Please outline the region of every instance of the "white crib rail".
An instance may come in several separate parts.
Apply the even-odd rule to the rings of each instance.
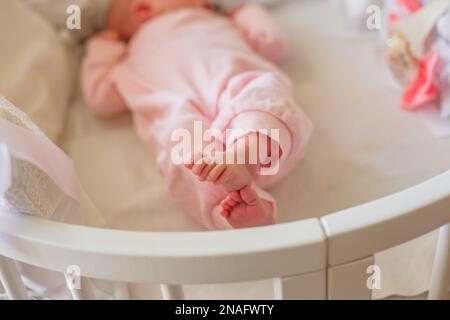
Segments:
[[[2,211],[0,221],[0,254],[16,260],[51,270],[64,272],[69,265],[78,265],[84,276],[108,280],[131,282],[148,282],[170,284],[199,284],[257,280],[279,276],[288,276],[320,270],[325,267],[325,239],[319,222],[315,219],[271,227],[218,232],[180,233],[154,233],[132,232],[98,229],[52,222]]]
[[[336,265],[366,257],[401,244],[437,229],[450,222],[450,171],[398,193],[363,205],[325,216],[321,220],[326,232],[329,245],[328,257],[330,265]]]
[[[363,205],[325,216],[321,220],[328,242],[328,298],[355,298],[355,294],[363,298],[370,298],[371,292],[367,288],[366,284],[361,282],[361,278],[367,278],[366,269],[371,264],[366,261],[373,261],[373,255],[377,253],[404,243],[441,227],[434,266],[433,279],[430,286],[430,298],[448,299],[448,292],[450,284],[450,238],[446,232],[450,221],[450,170],[436,177],[396,194]],[[339,278],[348,278],[352,277],[351,281],[340,282]],[[348,284],[353,282],[360,285],[350,289]],[[332,277],[336,272],[340,275]],[[348,295],[341,295],[344,291]]]
[[[350,282],[354,291],[350,298],[370,298],[370,294],[362,280],[366,278],[365,269],[372,262],[374,253],[399,245],[450,223],[450,171],[435,178],[394,195],[324,217],[320,220],[314,219],[261,228],[215,232],[185,233],[145,233],[97,229],[53,222],[7,212],[0,212],[0,254],[11,259],[56,271],[64,272],[69,265],[78,265],[84,277],[124,282],[149,283],[162,283],[163,296],[167,299],[183,298],[182,284],[225,283],[275,278],[275,298],[342,298]],[[432,292],[440,292],[434,297],[443,298],[442,294],[448,286],[449,254],[449,238],[445,226],[441,232],[433,282],[437,289],[432,288]],[[305,290],[310,286],[320,290],[311,295],[305,294]],[[347,281],[341,282],[343,276]]]

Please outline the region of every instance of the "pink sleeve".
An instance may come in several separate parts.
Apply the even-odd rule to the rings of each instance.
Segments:
[[[286,39],[277,23],[268,11],[261,6],[253,4],[240,6],[233,14],[233,19],[238,27],[245,36],[252,47],[265,58],[279,64],[283,62],[287,54],[288,48]]]
[[[236,141],[245,136],[252,133],[263,133],[275,143],[272,151],[279,149],[277,160],[283,160],[291,153],[293,140],[291,132],[287,124],[280,119],[269,113],[255,110],[256,111],[250,111],[242,112],[235,117],[230,124],[230,129],[236,129],[228,138],[227,144],[234,144]]]
[[[81,87],[86,101],[91,109],[97,114],[105,117],[114,115],[127,110],[127,106],[118,92],[114,82],[113,75],[116,68],[120,63],[126,51],[126,44],[122,42],[99,37],[95,37],[88,43],[87,55],[83,63],[82,68]]]

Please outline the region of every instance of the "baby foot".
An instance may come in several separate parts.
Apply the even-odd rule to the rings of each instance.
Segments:
[[[220,204],[221,215],[235,228],[244,228],[261,226],[273,224],[274,222],[274,210],[273,205],[269,202],[260,198],[255,190],[249,184],[240,191],[235,191],[229,194]]]
[[[228,192],[239,190],[252,182],[256,170],[253,165],[221,164],[221,161],[216,161],[209,158],[209,156],[205,156],[201,154],[197,154],[192,158],[191,163],[186,164],[185,167],[190,170],[193,174],[197,176],[200,181],[207,181],[218,185],[222,185]]]
[[[199,177],[199,181],[207,181],[218,185],[222,185],[228,192],[239,190],[250,184],[253,180],[256,170],[254,165],[244,165],[233,164],[229,165],[225,164],[218,164],[216,163],[208,164],[204,163],[198,163],[193,167],[192,172]]]
[[[250,160],[250,154],[251,150],[247,139],[244,143],[238,143],[225,152],[213,152],[213,154],[196,154],[192,159],[190,164],[184,166],[200,179],[200,181],[207,181],[217,185],[221,185],[229,192],[240,190],[251,183],[260,167],[258,160],[254,165]]]

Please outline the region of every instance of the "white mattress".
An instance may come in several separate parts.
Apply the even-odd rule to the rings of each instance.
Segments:
[[[346,26],[336,1],[305,0],[292,2],[275,9],[276,16],[290,37],[291,55],[284,69],[295,81],[297,100],[314,121],[316,128],[306,158],[291,176],[271,190],[279,204],[279,223],[321,216],[399,191],[447,170],[450,162],[450,140],[436,139],[417,115],[401,111],[398,106],[399,94],[389,86],[390,78],[384,68],[377,35],[373,33],[357,34]],[[64,148],[75,161],[84,188],[107,217],[110,227],[131,230],[162,231],[186,231],[203,230],[201,226],[183,213],[172,202],[154,162],[154,158],[134,134],[129,116],[108,120],[99,119],[90,114],[79,97],[71,110],[69,124],[62,141]],[[426,290],[431,268],[435,235],[432,234],[377,256],[377,262],[382,269],[382,289],[374,293],[375,297],[397,294],[412,295]],[[192,286],[187,287],[187,298],[272,298],[272,289],[270,280],[247,284]],[[134,298],[160,298],[157,285],[134,286]]]

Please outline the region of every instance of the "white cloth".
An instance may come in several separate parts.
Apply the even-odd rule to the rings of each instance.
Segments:
[[[9,160],[3,149],[4,167],[2,171],[8,178],[0,188],[2,192],[0,196],[4,199],[4,204],[18,212],[40,217],[80,224],[81,216],[76,205],[80,198],[79,186],[71,160],[60,150],[36,127],[29,120],[26,115],[0,97],[0,141],[7,149]]]

